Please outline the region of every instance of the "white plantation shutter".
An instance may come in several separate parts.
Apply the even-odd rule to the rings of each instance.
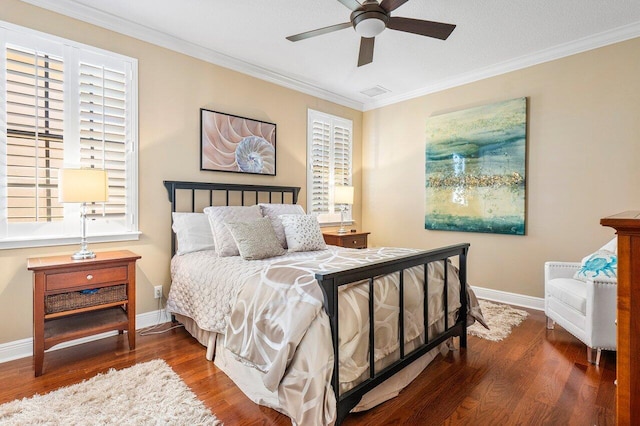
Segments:
[[[330,198],[329,190],[331,139],[331,128],[330,124],[320,120],[315,119],[310,122],[312,135],[310,143],[311,157],[310,155],[311,173],[311,183],[309,193],[310,201],[307,208],[310,213],[328,213]]]
[[[352,139],[352,129],[351,125],[348,127],[342,126],[338,123],[335,123],[333,127],[333,159],[334,181],[335,185],[351,185],[352,165],[351,151]]]
[[[0,163],[5,167],[0,167],[0,248],[9,248],[73,243],[80,236],[79,203],[58,203],[58,171],[62,168],[98,168],[107,170],[109,182],[109,200],[105,203],[94,203],[87,208],[91,219],[87,228],[89,237],[96,241],[130,240],[138,238],[137,217],[137,60],[6,23],[0,22]]]
[[[17,47],[6,47],[5,56],[6,71],[5,88],[7,109],[6,114],[6,220],[11,223],[26,222],[47,222],[63,220],[63,208],[57,199],[57,169],[63,165],[64,146],[63,137],[64,131],[63,90],[64,78],[64,66],[62,58],[43,52]]]
[[[320,222],[335,222],[340,220],[340,215],[333,205],[333,188],[337,185],[351,185],[352,173],[352,122],[346,119],[312,110],[308,110],[308,147],[307,208],[309,213],[317,214]],[[346,211],[348,220],[350,220],[351,210],[350,205]]]
[[[80,163],[82,168],[98,168],[107,170],[109,190],[109,200],[105,203],[94,203],[89,210],[89,216],[108,216],[124,218],[126,211],[126,127],[127,122],[126,111],[126,76],[124,72],[116,71],[107,69],[103,66],[87,64],[80,62],[80,86],[79,90],[80,108]]]

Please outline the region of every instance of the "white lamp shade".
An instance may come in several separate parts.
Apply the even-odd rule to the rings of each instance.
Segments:
[[[372,18],[364,19],[357,23],[355,27],[355,31],[362,37],[367,38],[371,38],[377,36],[387,27],[384,21],[375,17],[370,17]]]
[[[65,203],[100,202],[104,202],[108,201],[108,190],[107,171],[99,169],[60,169],[58,179],[59,201]]]
[[[354,198],[354,186],[334,186],[334,204],[353,204]]]

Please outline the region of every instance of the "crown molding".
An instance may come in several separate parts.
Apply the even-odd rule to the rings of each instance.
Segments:
[[[640,22],[596,34],[520,57],[449,78],[444,79],[429,86],[397,96],[365,103],[363,111],[371,110],[452,88],[477,81],[551,61],[638,37],[640,36]]]
[[[305,82],[297,78],[264,68],[182,39],[170,35],[114,15],[103,12],[72,0],[20,0],[20,1],[98,26],[162,47],[226,68],[272,83],[351,108],[361,111],[363,110],[363,103],[332,92],[310,83]]]
[[[603,32],[497,64],[447,78],[410,92],[364,103],[330,91],[297,78],[273,71],[178,38],[125,19],[103,12],[71,0],[20,0],[20,1],[58,13],[154,44],[217,65],[272,83],[361,111],[368,111],[499,75],[547,62],[630,39],[640,36],[640,22]]]

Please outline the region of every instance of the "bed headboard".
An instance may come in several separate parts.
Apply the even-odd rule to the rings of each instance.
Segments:
[[[167,189],[169,201],[171,202],[171,212],[201,212],[205,206],[227,206],[231,205],[248,206],[260,203],[297,203],[300,187],[265,185],[252,185],[221,183],[174,181],[163,181],[164,185]],[[176,247],[175,235],[172,230],[172,257],[175,253]]]

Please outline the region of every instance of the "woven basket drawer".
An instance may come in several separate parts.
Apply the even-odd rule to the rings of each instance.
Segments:
[[[78,309],[127,300],[127,296],[126,285],[120,285],[100,288],[96,293],[88,294],[77,292],[73,292],[50,295],[45,297],[45,313],[48,314]]]

